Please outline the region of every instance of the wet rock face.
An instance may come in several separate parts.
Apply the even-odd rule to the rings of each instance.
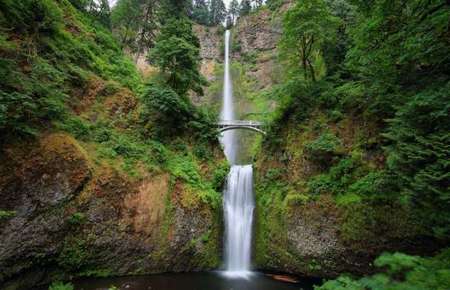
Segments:
[[[281,28],[281,20],[280,16],[274,15],[268,10],[262,10],[257,13],[240,18],[233,30],[233,50],[232,54],[234,60],[247,65],[245,73],[246,77],[253,85],[253,91],[261,91],[266,89],[270,89],[273,85],[278,84],[282,69],[277,61],[278,53],[277,46],[282,33]],[[269,110],[274,109],[271,106]]]
[[[342,240],[339,235],[339,211],[332,202],[329,197],[324,196],[320,200],[300,206],[295,206],[290,208],[287,223],[287,243],[289,251],[297,257],[296,263],[289,263],[282,267],[291,272],[296,273],[301,272],[308,275],[323,277],[331,277],[347,271],[355,271],[355,266],[361,263],[365,264],[370,257],[369,256],[363,257],[358,261],[357,255],[344,245]],[[367,265],[359,270],[363,271],[367,269]]]
[[[89,178],[91,174],[88,163],[83,153],[80,149],[75,140],[65,135],[55,134],[44,138],[39,142],[38,147],[30,152],[25,147],[23,152],[18,152],[7,148],[1,158],[2,162],[0,181],[0,197],[3,202],[2,205],[3,209],[10,209],[16,211],[17,216],[29,216],[39,209],[57,205],[72,198],[77,191],[80,190]]]
[[[25,146],[22,150],[15,150],[7,147],[1,155],[0,188],[0,210],[14,212],[13,217],[0,219],[0,280],[0,281],[29,267],[32,263],[33,257],[51,255],[57,251],[60,239],[65,226],[62,208],[82,189],[91,176],[91,171],[87,160],[74,139],[62,134],[55,134],[44,137],[38,144],[33,144],[32,150]]]
[[[279,38],[281,35],[281,25],[280,21],[276,19],[272,19],[272,13],[268,10],[264,10],[259,13],[250,15],[239,19],[236,28],[237,37],[240,44],[240,52],[234,53],[237,57],[241,54],[250,53],[256,51],[264,51],[276,49]]]
[[[0,289],[28,289],[36,284],[48,283],[56,271],[61,275],[78,275],[82,273],[102,273],[119,275],[174,271],[204,270],[218,265],[191,260],[191,256],[202,256],[205,250],[196,240],[216,226],[216,221],[212,220],[214,210],[206,203],[198,203],[194,208],[177,201],[183,193],[171,188],[169,174],[144,177],[139,180],[133,180],[110,167],[102,166],[93,167],[84,151],[74,139],[65,134],[52,134],[42,138],[38,141],[5,148],[0,157],[0,210],[14,212],[13,216],[0,218]]]
[[[218,27],[208,27],[200,25],[194,25],[194,32],[198,38],[200,43],[200,56],[202,60],[213,60],[220,61],[222,57],[222,53],[220,44],[223,37],[218,30]]]

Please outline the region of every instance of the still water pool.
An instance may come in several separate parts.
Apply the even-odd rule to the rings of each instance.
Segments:
[[[206,272],[202,273],[161,274],[154,275],[108,278],[88,278],[73,281],[75,290],[104,290],[114,288],[128,290],[297,290],[301,289],[306,290],[312,290],[314,284],[321,282],[316,279],[312,279],[308,278],[300,279],[296,282],[287,282],[277,280],[268,275],[260,273],[252,273],[252,275],[246,278],[230,278],[220,272]]]

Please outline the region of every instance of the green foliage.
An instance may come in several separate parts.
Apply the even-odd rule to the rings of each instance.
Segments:
[[[229,164],[225,160],[219,164],[215,169],[213,173],[212,182],[212,186],[218,193],[222,190],[229,172]]]
[[[310,197],[309,195],[301,194],[288,194],[285,199],[285,202],[287,206],[298,206],[306,204],[310,199]]]
[[[37,125],[44,120],[49,119],[53,119],[61,117],[65,109],[64,101],[68,98],[64,91],[64,86],[65,76],[48,62],[40,57],[35,57],[31,64],[29,73],[25,74],[19,67],[17,62],[12,59],[5,59],[1,61],[5,64],[0,67],[0,75],[3,81],[0,85],[0,134],[16,133],[21,134],[34,134]]]
[[[141,116],[146,119],[149,118],[153,119],[155,123],[161,126],[162,131],[169,130],[172,132],[176,132],[180,130],[185,129],[187,124],[192,117],[194,109],[190,102],[186,97],[178,95],[174,90],[169,87],[152,83],[147,87],[147,91],[143,95],[142,99],[145,110]],[[160,130],[159,127],[154,129]]]
[[[341,160],[334,166],[331,167],[327,173],[321,174],[314,177],[309,180],[307,184],[308,189],[309,193],[314,194],[332,193],[337,195],[345,193],[350,185],[362,176],[358,171],[361,165],[359,160],[349,157]]]
[[[223,0],[214,0],[210,1],[200,0],[195,0],[192,9],[192,13],[191,18],[198,23],[204,25],[212,26],[216,26],[222,23],[225,19],[227,13],[225,4],[224,4]]]
[[[0,221],[9,219],[16,216],[16,211],[0,210]]]
[[[354,152],[362,150],[362,158],[337,158],[350,148],[343,148],[328,135],[306,143],[304,153],[308,154],[308,160],[323,172],[305,179],[307,192],[311,194],[333,194],[339,207],[347,209],[367,205],[366,209],[356,210],[352,222],[349,217],[344,231],[349,237],[358,235],[356,228],[366,228],[370,222],[363,216],[373,214],[376,218],[374,229],[383,225],[376,209],[368,210],[376,204],[398,204],[417,215],[432,236],[447,239],[450,233],[449,175],[450,113],[448,100],[450,59],[448,53],[450,46],[448,41],[450,10],[447,1],[429,1],[417,0],[404,2],[383,0],[363,1],[351,1],[330,0],[326,1],[300,1],[288,10],[283,21],[283,35],[281,41],[282,58],[286,64],[284,83],[274,88],[272,95],[279,96],[280,108],[274,115],[274,121],[269,131],[272,138],[265,142],[275,148],[280,148],[299,123],[302,129],[313,111],[326,112],[330,122],[337,123],[337,128],[345,126],[346,118],[362,121],[369,134],[362,136],[354,136],[353,144],[345,142]],[[320,64],[327,68],[320,68],[324,77],[314,83],[308,82],[321,74],[316,71]],[[304,47],[311,50],[309,61],[304,56],[308,54]],[[285,154],[279,160],[285,163],[289,155]],[[286,124],[291,124],[292,129],[286,129]],[[308,72],[310,63],[313,71]],[[400,220],[403,213],[397,213]]]
[[[322,134],[316,139],[311,142],[306,144],[305,148],[308,153],[310,158],[322,164],[326,165],[330,164],[334,156],[336,156],[339,150],[342,145],[339,138],[333,134],[329,132],[324,132],[326,133]]]
[[[268,135],[272,137],[266,141],[270,143],[270,146],[278,147],[283,140],[283,137],[279,135],[283,132],[283,129],[288,121],[297,122],[303,121],[308,116],[315,104],[314,94],[310,91],[310,87],[307,87],[299,78],[290,78],[284,83],[273,87],[270,93],[275,100],[280,100],[280,104],[274,113],[268,129]]]
[[[252,51],[242,54],[242,61],[252,64],[256,64],[257,59],[258,55],[258,52],[256,51]]]
[[[69,217],[68,222],[72,225],[80,225],[86,222],[87,219],[84,213],[76,212]]]
[[[90,133],[91,127],[89,123],[85,120],[84,119],[77,116],[69,115],[65,119],[60,122],[56,122],[55,124],[58,129],[68,132],[72,135],[78,139],[82,140],[86,140],[88,137]]]
[[[283,5],[284,1],[285,0],[270,0],[266,1],[266,4],[269,9],[273,11],[275,11],[277,10]]]
[[[440,236],[450,236],[450,230],[448,226],[450,222],[450,107],[448,99],[448,93],[450,89],[450,81],[446,86],[417,94],[398,110],[394,118],[390,121],[391,127],[386,135],[392,142],[388,150],[389,156],[388,165],[400,187],[401,194],[408,197],[418,206],[423,209],[436,234]]]
[[[0,135],[24,135],[35,134],[50,121],[64,119],[67,110],[68,96],[72,94],[75,89],[83,88],[91,74],[96,74],[106,79],[114,79],[127,86],[137,88],[140,79],[131,61],[126,58],[111,35],[104,27],[96,25],[83,13],[74,9],[67,1],[58,2],[53,0],[39,1],[1,1],[0,25],[3,29],[0,35],[0,51],[2,55],[0,70]],[[73,123],[66,125],[81,128],[79,124]]]
[[[74,288],[73,284],[69,282],[70,283],[59,282],[61,281],[55,281],[57,282],[53,282],[49,287],[49,290],[74,290]]]
[[[180,136],[184,134],[191,133],[200,139],[211,140],[216,137],[215,127],[211,125],[213,121],[212,116],[204,111],[193,106],[188,98],[184,95],[180,95],[167,85],[151,82],[147,87],[141,98],[144,106],[140,114],[141,121],[144,125],[144,135],[150,135],[159,138],[164,138],[176,136]]]
[[[384,254],[375,260],[375,266],[388,270],[371,276],[358,279],[342,276],[334,280],[327,282],[323,285],[314,289],[319,290],[392,290],[411,289],[434,290],[442,290],[450,288],[450,250],[447,249],[437,256],[430,258],[423,258],[416,256],[410,256],[402,253]]]
[[[298,0],[292,8],[288,10],[283,19],[283,33],[281,41],[281,49],[283,58],[293,64],[299,64],[305,80],[309,80],[316,81],[318,76],[319,66],[318,66],[323,46],[326,41],[331,41],[335,33],[339,19],[332,15],[324,0]]]
[[[76,238],[69,238],[64,241],[64,246],[57,259],[59,265],[68,271],[76,271],[80,270],[83,265],[85,264],[88,253],[86,247],[86,241]]]
[[[54,0],[44,0],[40,1],[28,0],[19,1],[9,0],[5,0],[0,3],[0,24],[5,27],[9,27],[13,29],[18,33],[23,33],[35,36],[42,34],[43,35],[51,35],[59,30],[61,26],[63,13]]]
[[[175,92],[181,96],[185,96],[190,89],[198,93],[202,94],[202,85],[206,84],[206,80],[202,76],[199,71],[199,51],[200,45],[198,39],[192,31],[192,23],[187,18],[183,17],[177,19],[172,17],[167,20],[161,28],[160,32],[157,38],[155,46],[150,50],[149,61],[159,67],[164,75],[167,85],[171,87]]]
[[[141,54],[154,45],[156,31],[159,24],[158,17],[157,17],[159,1],[131,0],[118,0],[111,13],[111,20],[114,33],[118,37],[121,44],[137,54]]]
[[[415,91],[420,90],[432,83],[439,82],[441,78],[448,79],[448,66],[450,59],[447,53],[449,46],[445,36],[448,31],[448,19],[450,15],[450,10],[445,1],[437,0],[428,2],[421,0],[408,1],[404,3],[400,1],[374,0],[369,4],[354,0],[361,12],[355,25],[351,27],[351,33],[353,44],[348,53],[347,65],[364,84],[367,90],[365,104],[369,110],[380,118],[392,116],[395,111],[395,107],[402,104],[408,99],[410,90]]]

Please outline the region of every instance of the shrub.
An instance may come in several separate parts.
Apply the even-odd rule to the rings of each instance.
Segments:
[[[77,116],[68,115],[63,121],[55,123],[57,128],[61,130],[63,130],[71,134],[78,139],[85,140],[89,137],[90,133],[90,126],[88,122]]]
[[[320,162],[329,162],[336,155],[339,148],[342,144],[339,138],[333,134],[328,132],[319,136],[318,138],[311,142],[307,143],[305,147],[311,158]]]
[[[72,225],[79,225],[85,223],[87,219],[84,213],[76,212],[69,217],[68,222]]]
[[[58,281],[57,282],[53,282],[49,287],[49,290],[74,290],[74,287],[72,283],[65,283]]]
[[[388,166],[394,180],[399,187],[401,194],[409,198],[416,207],[424,211],[424,215],[437,235],[450,237],[450,181],[450,162],[450,152],[449,148],[450,140],[450,105],[448,101],[448,93],[450,89],[450,81],[444,86],[438,89],[433,89],[417,94],[408,102],[400,108],[394,118],[390,122],[391,126],[386,136],[393,143],[388,148]]]
[[[151,129],[155,130],[156,135],[171,135],[185,128],[186,128],[187,123],[192,117],[192,109],[191,105],[187,99],[179,96],[176,92],[169,87],[154,83],[150,83],[147,88],[146,92],[143,94],[142,99],[144,105],[144,109],[141,113],[141,119],[146,122],[150,122],[154,125],[159,124]]]
[[[213,173],[212,182],[212,188],[219,192],[222,190],[229,172],[229,166],[228,162],[224,161],[219,164],[215,169]]]
[[[329,168],[340,154],[340,150],[342,145],[340,139],[330,132],[326,132],[314,140],[310,142],[305,144],[305,151],[308,155],[308,159],[314,162],[322,169]]]
[[[10,211],[0,210],[0,221],[3,220],[9,219],[16,216],[16,211]]]
[[[63,89],[64,75],[44,59],[38,57],[32,59],[30,70],[26,75],[18,66],[18,63],[14,60],[5,59],[1,61],[0,70],[0,76],[3,80],[0,84],[0,134],[35,134],[38,126],[45,120],[56,119],[61,117],[65,110],[65,106],[64,101],[68,98]]]
[[[22,33],[37,34],[42,33],[49,34],[53,33],[59,29],[59,27],[62,23],[63,16],[62,12],[53,0],[43,0],[39,1],[27,0],[18,1],[12,0],[5,0],[0,3],[1,13],[0,23],[8,27],[13,27],[17,32]]]
[[[315,287],[316,290],[395,290],[410,289],[433,290],[442,290],[450,288],[450,249],[446,249],[436,256],[431,258],[425,258],[398,253],[391,254],[386,253],[377,258],[374,263],[376,267],[386,269],[384,271],[374,275],[357,279],[353,279],[347,276],[342,276],[334,280],[328,281],[319,287]]]
[[[74,238],[65,239],[64,246],[57,259],[59,265],[63,267],[66,271],[78,271],[86,260],[87,256],[86,242],[80,239]]]

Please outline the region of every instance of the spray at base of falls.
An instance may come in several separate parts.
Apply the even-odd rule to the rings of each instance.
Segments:
[[[224,148],[225,155],[232,166],[228,175],[226,187],[224,192],[223,203],[225,223],[225,276],[245,278],[250,275],[251,257],[251,249],[252,227],[254,206],[253,187],[253,170],[252,165],[236,165],[236,159],[238,150],[235,133],[231,130],[223,133],[220,140]],[[221,115],[221,120],[224,121],[234,120],[235,116],[234,112],[233,95],[231,78],[229,60],[230,32],[228,29],[225,33],[225,52],[223,100]]]

